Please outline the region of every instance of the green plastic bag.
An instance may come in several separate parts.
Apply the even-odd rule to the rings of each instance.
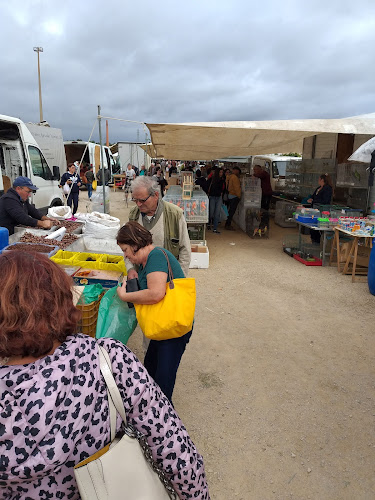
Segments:
[[[113,287],[107,291],[101,300],[98,313],[98,318],[96,330],[96,338],[113,338],[121,341],[126,345],[137,324],[135,308],[129,308],[126,302],[124,302],[117,296],[117,287]]]
[[[101,284],[95,284],[91,285],[86,285],[78,302],[79,305],[92,304],[90,303],[94,302],[99,299],[99,297],[102,293],[104,290]]]

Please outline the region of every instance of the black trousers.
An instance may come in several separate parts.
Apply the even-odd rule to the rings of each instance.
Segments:
[[[261,202],[261,218],[259,227],[260,229],[264,229],[265,227],[269,228],[269,208],[272,195],[262,195]]]
[[[171,403],[172,403],[172,396],[178,368],[183,354],[192,334],[192,330],[182,337],[164,340],[161,341],[151,340],[144,360],[144,365],[150,375],[159,386]]]
[[[231,226],[231,224],[233,217],[235,213],[240,200],[240,198],[236,197],[235,198],[229,199],[229,210],[228,208],[229,213],[228,217],[226,221],[225,226]]]
[[[72,213],[73,215],[77,212],[78,206],[79,192],[72,193],[72,192],[68,195],[67,204],[71,208],[73,203],[73,208]]]

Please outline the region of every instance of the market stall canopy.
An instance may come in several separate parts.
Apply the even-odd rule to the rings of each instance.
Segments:
[[[364,163],[370,163],[371,161],[371,156],[372,154],[375,150],[375,137],[373,137],[359,147],[347,160],[352,161]]]
[[[156,158],[157,157],[155,148],[153,144],[152,143],[148,143],[146,144],[142,144],[138,145],[152,158]]]
[[[303,138],[323,133],[366,134],[375,134],[375,113],[371,114],[339,119],[311,119],[237,122],[207,122],[185,123],[146,124],[151,134],[151,140],[155,150],[153,157],[172,159],[195,160],[209,160],[234,156],[244,156],[277,153],[302,152]]]

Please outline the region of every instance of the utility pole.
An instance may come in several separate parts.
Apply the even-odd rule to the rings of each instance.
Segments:
[[[40,62],[39,53],[44,51],[42,47],[34,47],[33,49],[36,53],[37,51],[38,65],[38,73],[39,93],[39,102],[40,118],[40,122],[43,122],[43,118],[42,101],[41,83],[40,70]]]
[[[98,118],[99,132],[100,152],[101,164],[102,176],[103,198],[103,209],[104,213],[107,213],[106,208],[106,190],[105,180],[104,159],[104,150],[102,142],[101,123],[101,107],[102,106],[98,105]]]

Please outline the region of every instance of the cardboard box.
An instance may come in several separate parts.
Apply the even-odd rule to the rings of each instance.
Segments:
[[[192,251],[191,256],[191,261],[189,267],[190,268],[208,268],[209,266],[209,251],[207,246],[205,245],[192,245],[191,247]]]
[[[72,277],[76,285],[89,285],[99,283],[105,288],[111,288],[117,286],[123,276],[123,273],[116,271],[111,271],[97,270],[84,268],[80,268],[74,273]]]

